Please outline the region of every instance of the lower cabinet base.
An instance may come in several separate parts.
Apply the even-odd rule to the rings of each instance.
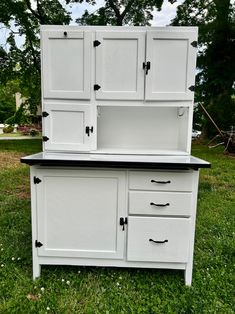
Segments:
[[[192,265],[183,263],[165,263],[147,262],[149,263],[143,262],[131,262],[120,260],[115,260],[93,259],[66,258],[50,257],[39,257],[38,260],[33,262],[33,280],[37,279],[41,274],[41,266],[46,265],[81,266],[87,266],[110,267],[142,268],[159,269],[167,269],[184,270],[184,276],[186,286],[191,286],[192,280]]]
[[[113,169],[45,167],[31,166],[32,229],[33,241],[33,279],[40,277],[41,265],[68,265],[87,266],[171,269],[185,270],[185,285],[191,285],[192,277],[193,253],[198,181],[198,171],[190,170],[152,170]]]

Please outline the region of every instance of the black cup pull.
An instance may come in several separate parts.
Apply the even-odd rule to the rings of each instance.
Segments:
[[[166,181],[161,181],[153,180],[152,178],[151,183],[167,184],[172,182],[170,180]]]
[[[160,207],[165,207],[170,205],[170,203],[162,204],[157,204],[153,202],[151,202],[150,205]]]
[[[169,241],[167,239],[162,241],[156,241],[152,239],[149,239],[149,242],[153,242],[159,244],[167,243]]]
[[[67,37],[67,35],[68,35],[66,31],[64,31],[64,36]]]

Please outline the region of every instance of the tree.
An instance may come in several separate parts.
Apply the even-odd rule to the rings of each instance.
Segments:
[[[81,25],[115,25],[119,26],[126,25],[132,25],[136,26],[143,25],[150,25],[149,22],[153,17],[152,12],[155,8],[160,11],[164,0],[106,0],[104,5],[95,12],[90,14],[87,9],[81,18],[77,19],[77,22]],[[78,0],[66,0],[66,3],[83,2]],[[168,2],[174,3],[177,0],[168,0]],[[96,2],[91,0],[89,2],[93,4]]]
[[[7,118],[14,115],[16,108],[15,94],[18,90],[19,83],[15,80],[16,81],[11,81],[7,82],[7,84],[3,86],[0,86],[0,123],[4,123]]]
[[[9,30],[9,34],[7,40],[7,45],[9,48],[0,47],[0,65],[1,69],[0,74],[0,86],[6,85],[8,81],[17,80],[20,82],[18,91],[27,98],[28,106],[32,114],[36,114],[37,108],[40,103],[41,96],[40,85],[40,55],[39,32],[40,24],[68,24],[71,19],[69,13],[67,13],[58,0],[39,0],[35,1],[36,8],[32,8],[30,0],[0,0],[0,19],[1,27]],[[16,42],[16,36],[25,36],[25,41],[22,48],[17,47]]]
[[[235,69],[235,15],[234,10],[235,6],[228,0],[199,0],[193,1],[187,0],[181,5],[177,7],[177,16],[173,21],[172,25],[192,25],[199,26],[199,37],[198,72],[196,80],[196,101],[203,102],[208,111],[221,129],[228,130],[231,125],[235,125],[235,102],[233,98],[234,93]],[[204,128],[205,133],[209,135],[214,131],[209,121],[205,119]]]

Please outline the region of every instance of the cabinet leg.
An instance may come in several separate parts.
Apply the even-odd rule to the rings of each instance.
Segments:
[[[185,271],[184,272],[185,285],[187,286],[191,286],[192,282],[192,265],[188,264],[186,267]]]
[[[41,265],[37,263],[33,263],[33,280],[38,279],[36,278],[40,277],[41,271]]]

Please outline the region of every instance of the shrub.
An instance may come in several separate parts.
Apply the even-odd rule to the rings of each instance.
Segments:
[[[31,136],[35,136],[39,134],[39,131],[37,129],[31,128],[33,129],[30,129],[29,133]]]
[[[12,133],[14,130],[14,126],[10,125],[6,126],[3,128],[3,133]]]
[[[29,135],[30,134],[30,130],[31,128],[29,126],[25,125],[21,126],[20,127],[19,125],[18,130],[22,135]]]

